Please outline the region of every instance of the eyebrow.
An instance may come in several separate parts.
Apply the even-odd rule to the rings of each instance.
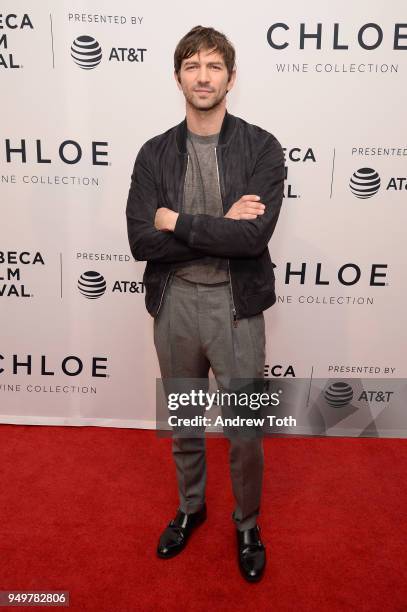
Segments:
[[[199,62],[197,61],[191,61],[185,60],[184,62],[184,66],[191,65],[199,65]],[[219,61],[217,62],[208,62],[207,65],[214,65],[223,66],[224,64],[223,62]]]

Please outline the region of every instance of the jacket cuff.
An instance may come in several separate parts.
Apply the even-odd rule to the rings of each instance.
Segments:
[[[185,242],[188,243],[189,238],[192,227],[192,223],[193,221],[194,215],[186,213],[179,213],[174,229],[174,235]]]

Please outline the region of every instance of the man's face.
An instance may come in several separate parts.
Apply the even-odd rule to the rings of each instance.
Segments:
[[[228,74],[226,66],[222,56],[219,52],[202,49],[188,59],[183,59],[179,75],[180,79],[178,82],[177,73],[175,76],[179,89],[183,91],[186,100],[195,110],[207,111],[212,109],[221,103],[224,99],[228,90],[230,90],[234,83],[236,74],[233,70],[230,81],[228,81]]]

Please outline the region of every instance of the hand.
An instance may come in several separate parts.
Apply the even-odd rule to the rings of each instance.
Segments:
[[[232,205],[228,211],[224,216],[231,219],[240,220],[256,219],[258,215],[264,214],[265,209],[265,205],[260,202],[259,196],[255,195],[244,195],[236,202]]]
[[[155,228],[161,231],[174,231],[175,225],[178,218],[178,213],[169,209],[165,207],[159,207],[156,212],[154,224]]]

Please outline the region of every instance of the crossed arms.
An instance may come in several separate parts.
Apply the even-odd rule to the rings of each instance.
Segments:
[[[216,217],[205,214],[176,213],[167,209],[161,210],[158,200],[158,192],[146,155],[147,142],[140,150],[134,165],[126,210],[128,237],[132,254],[137,260],[171,263],[199,258],[206,255],[243,258],[257,256],[266,248],[277,222],[282,202],[285,172],[284,167],[284,153],[278,141],[271,134],[265,142],[260,152],[252,175],[249,180],[247,190],[249,194],[256,194],[260,199],[254,203],[254,196],[244,196],[232,204],[224,217]],[[259,211],[262,203],[264,207],[263,212]]]

